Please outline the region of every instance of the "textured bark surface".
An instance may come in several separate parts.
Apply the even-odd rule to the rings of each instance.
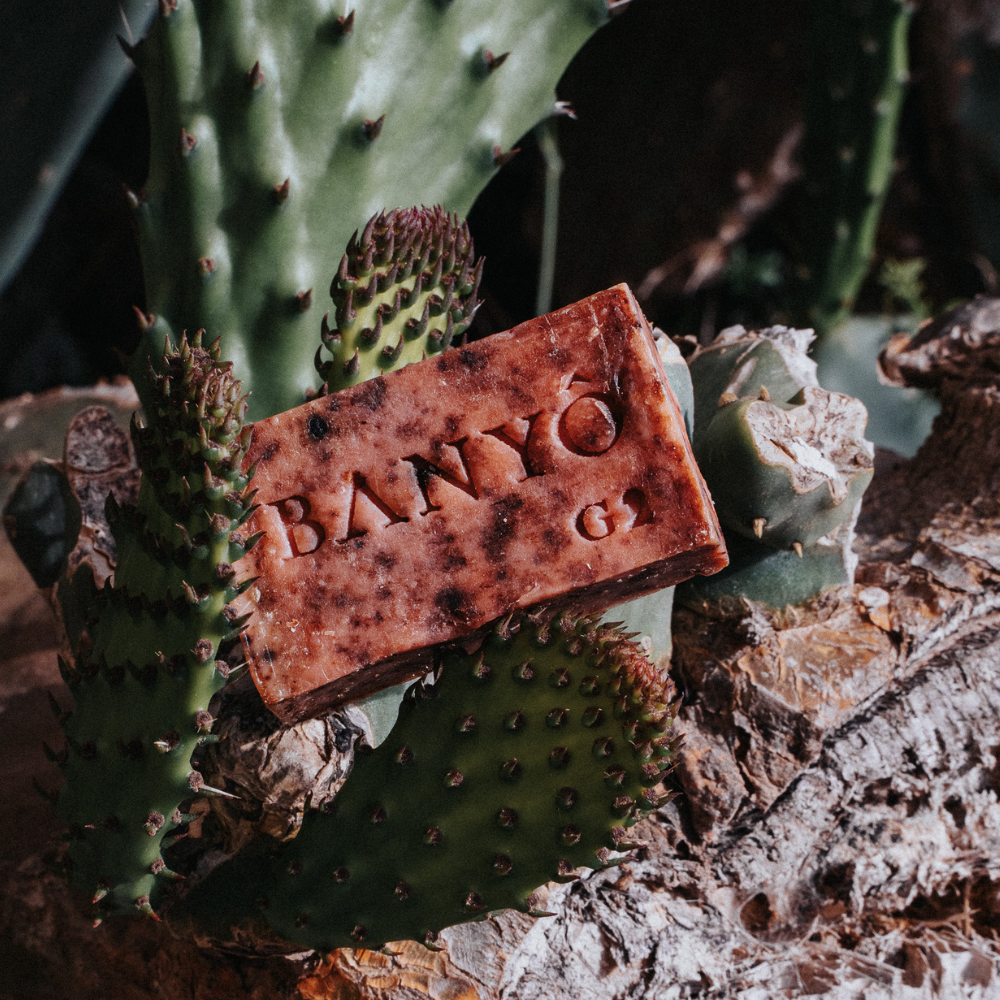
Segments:
[[[0,966],[18,971],[0,985],[0,997],[301,997],[334,1000],[494,1000],[649,998],[896,997],[1000,997],[1000,391],[991,380],[941,386],[943,407],[934,434],[917,458],[904,464],[882,454],[859,521],[857,584],[782,615],[756,607],[726,620],[678,610],[674,668],[686,698],[678,724],[686,737],[675,779],[683,794],[636,830],[648,845],[624,867],[539,892],[537,905],[556,915],[535,920],[511,912],[446,931],[440,953],[408,945],[392,956],[361,951],[252,961],[200,951],[146,921],[112,921],[92,932],[61,882],[46,872],[39,844],[56,829],[54,816],[30,800],[30,775],[51,785],[32,727],[46,736],[44,689],[57,689],[58,674],[38,641],[29,668],[5,648],[2,680],[5,723],[4,795],[28,819],[4,845],[0,874]],[[334,781],[336,727],[312,737],[318,780]],[[265,732],[263,759],[288,780],[279,745],[301,737]],[[5,587],[5,614],[26,614]],[[41,636],[45,607],[33,612]]]

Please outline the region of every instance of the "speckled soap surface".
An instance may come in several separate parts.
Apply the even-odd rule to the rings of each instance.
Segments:
[[[243,575],[260,577],[242,599],[253,613],[243,637],[253,676],[266,704],[284,719],[298,719],[424,672],[435,645],[463,640],[511,610],[542,605],[594,611],[726,565],[725,547],[708,492],[695,465],[678,408],[662,370],[648,325],[626,285],[621,285],[515,328],[256,423],[247,463],[256,463],[257,510],[248,530],[266,533],[240,566]]]

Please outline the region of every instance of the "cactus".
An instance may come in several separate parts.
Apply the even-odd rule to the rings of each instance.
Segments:
[[[869,267],[879,219],[893,171],[895,141],[908,77],[907,35],[913,9],[908,0],[813,0],[809,50],[810,72],[802,156],[805,177],[801,206],[801,241],[806,250],[800,265],[802,307],[809,321],[825,332],[847,316]]]
[[[737,326],[721,332],[711,346],[696,353],[690,363],[695,403],[694,453],[716,504],[730,552],[730,566],[713,578],[687,582],[680,592],[685,601],[724,601],[744,597],[777,607],[806,601],[828,587],[852,582],[855,561],[850,548],[862,494],[873,476],[873,447],[864,438],[866,412],[860,401],[818,387],[814,364],[804,354],[814,337],[814,332],[777,327],[750,333]]]
[[[389,740],[368,757],[360,757],[330,812],[308,814],[296,839],[279,846],[261,844],[215,870],[182,905],[185,916],[226,937],[234,924],[316,948],[380,944],[401,939],[432,940],[437,930],[509,906],[530,912],[529,893],[548,880],[570,877],[577,867],[601,868],[629,846],[625,829],[663,801],[656,787],[673,754],[671,685],[617,628],[563,615],[548,623],[534,616],[517,631],[510,619],[503,620],[478,653],[447,653],[434,687],[414,686]]]
[[[331,330],[324,316],[321,333],[324,346],[334,358],[323,361],[319,350],[314,362],[329,391],[336,391],[387,371],[397,369],[447,348],[469,325],[477,307],[476,294],[484,262],[474,263],[474,251],[467,225],[437,206],[432,209],[395,210],[371,217],[359,240],[357,232],[352,237],[330,289],[336,308],[336,327]]]
[[[463,216],[496,169],[510,158],[513,144],[541,119],[557,110],[553,88],[575,51],[608,16],[609,0],[461,0],[380,0],[335,14],[329,4],[272,4],[260,0],[163,0],[151,33],[133,52],[148,94],[152,135],[151,168],[144,196],[136,196],[148,307],[136,371],[144,365],[144,354],[154,355],[165,334],[203,327],[222,338],[252,394],[254,419],[295,406],[314,379],[309,331],[319,329],[318,296],[351,232],[384,206],[440,203]]]
[[[56,804],[71,833],[68,853],[73,879],[107,910],[153,912],[168,872],[159,851],[165,834],[185,818],[180,805],[206,788],[190,759],[197,745],[210,737],[209,699],[224,684],[225,667],[216,660],[221,644],[237,634],[242,623],[228,612],[228,604],[246,585],[237,585],[232,565],[251,544],[237,530],[252,510],[247,476],[240,469],[250,430],[242,425],[247,405],[228,363],[220,363],[218,347],[203,348],[200,335],[163,354],[162,374],[149,379],[149,426],[132,425],[142,475],[137,505],[118,505],[111,494],[106,510],[119,553],[114,582],[98,592],[90,579],[90,618],[76,642],[74,662],[59,664],[76,701],[73,712],[57,711],[68,739],[65,750],[53,754],[68,778]],[[73,579],[72,596],[77,599],[87,584],[82,567]]]

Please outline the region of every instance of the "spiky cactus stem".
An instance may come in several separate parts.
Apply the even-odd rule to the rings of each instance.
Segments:
[[[438,682],[429,688],[415,686],[389,739],[368,757],[361,757],[329,813],[308,814],[296,839],[281,846],[264,841],[216,870],[186,901],[186,914],[223,938],[236,926],[317,948],[380,944],[401,939],[431,940],[440,929],[508,906],[530,912],[530,892],[548,880],[573,878],[576,868],[601,868],[630,846],[626,829],[664,800],[656,787],[674,755],[672,685],[616,627],[562,615],[553,621],[529,620],[520,630],[506,619],[477,654],[447,653]]]
[[[316,352],[316,365],[328,391],[335,391],[447,349],[466,330],[475,313],[483,261],[476,262],[468,225],[439,207],[398,209],[371,217],[360,236],[354,232],[329,291],[335,304],[335,325],[331,330],[328,313],[322,324],[322,344],[333,357],[324,361],[322,348]]]
[[[809,50],[810,73],[803,155],[805,179],[801,203],[803,258],[800,267],[802,310],[822,333],[847,317],[869,268],[879,220],[893,171],[895,143],[908,77],[907,37],[913,5],[907,0],[813,0]]]
[[[76,709],[59,714],[67,737],[67,748],[56,755],[68,779],[57,804],[70,833],[69,854],[73,880],[90,893],[103,910],[153,912],[168,872],[160,853],[165,833],[186,821],[181,804],[207,789],[190,759],[196,747],[211,736],[210,698],[225,683],[226,665],[216,659],[222,644],[237,634],[242,624],[227,607],[241,590],[233,566],[250,544],[237,531],[252,511],[249,477],[240,470],[250,433],[244,423],[246,400],[216,346],[204,348],[199,335],[164,353],[160,375],[150,375],[148,427],[133,422],[133,434],[142,474],[137,504],[120,507],[110,495],[105,509],[117,544],[118,562],[113,583],[92,594],[89,619],[75,646],[75,663],[61,663],[64,678],[72,690]]]

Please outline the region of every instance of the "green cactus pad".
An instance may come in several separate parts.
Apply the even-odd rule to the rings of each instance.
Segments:
[[[224,684],[225,666],[215,660],[222,642],[238,633],[241,624],[227,608],[240,590],[232,565],[244,552],[246,543],[237,530],[252,510],[248,479],[240,470],[250,431],[242,425],[247,405],[228,363],[220,363],[218,348],[204,349],[198,336],[163,355],[162,374],[151,379],[149,427],[132,426],[142,474],[137,506],[120,506],[109,496],[106,510],[119,552],[114,584],[96,592],[90,603],[90,617],[75,646],[75,664],[60,663],[76,707],[60,716],[67,738],[67,748],[54,756],[63,766],[68,782],[57,798],[60,814],[69,827],[69,859],[73,878],[104,910],[152,912],[168,873],[159,852],[164,835],[184,818],[178,808],[205,788],[190,760],[196,746],[210,736],[209,699]]]
[[[746,599],[778,609],[804,604],[830,587],[853,584],[856,559],[843,539],[851,537],[850,524],[841,529],[841,534],[804,548],[800,557],[795,550],[780,550],[734,535],[727,543],[731,563],[722,573],[690,580],[680,588],[679,600],[687,606],[713,612],[742,614]]]
[[[909,0],[811,0],[811,23],[807,60],[810,67],[805,130],[801,154],[806,182],[801,187],[801,238],[804,251],[800,266],[800,301],[805,312],[823,333],[847,317],[869,268],[882,208],[895,168],[895,142],[909,75],[907,35],[914,8]]]
[[[308,814],[295,841],[242,854],[213,872],[186,901],[186,913],[222,937],[241,919],[258,932],[321,949],[362,944],[367,948],[402,939],[431,940],[440,929],[508,906],[528,911],[530,893],[546,881],[570,876],[577,867],[600,868],[629,846],[625,829],[663,800],[654,789],[672,758],[670,682],[615,628],[562,616],[548,625],[526,624],[516,635],[507,621],[477,654],[447,653],[435,686],[414,688],[389,739],[369,756],[360,758],[329,814]]]
[[[482,272],[482,260],[476,265],[469,227],[437,206],[433,208],[398,209],[371,217],[360,237],[355,231],[329,291],[336,307],[334,329],[330,328],[327,315],[322,322],[322,342],[333,359],[322,361],[322,351],[317,352],[316,366],[329,391],[335,391],[417,361],[448,348],[466,330],[477,308],[476,292]]]
[[[520,139],[540,120],[557,111],[554,87],[574,53],[608,17],[608,0],[376,0],[359,6],[261,0],[163,0],[153,30],[134,53],[149,97],[152,162],[145,192],[136,197],[147,298],[141,354],[157,355],[164,335],[202,327],[222,338],[252,394],[254,419],[298,405],[314,381],[312,336],[322,314],[318,301],[352,232],[384,207],[439,203],[463,216]]]

